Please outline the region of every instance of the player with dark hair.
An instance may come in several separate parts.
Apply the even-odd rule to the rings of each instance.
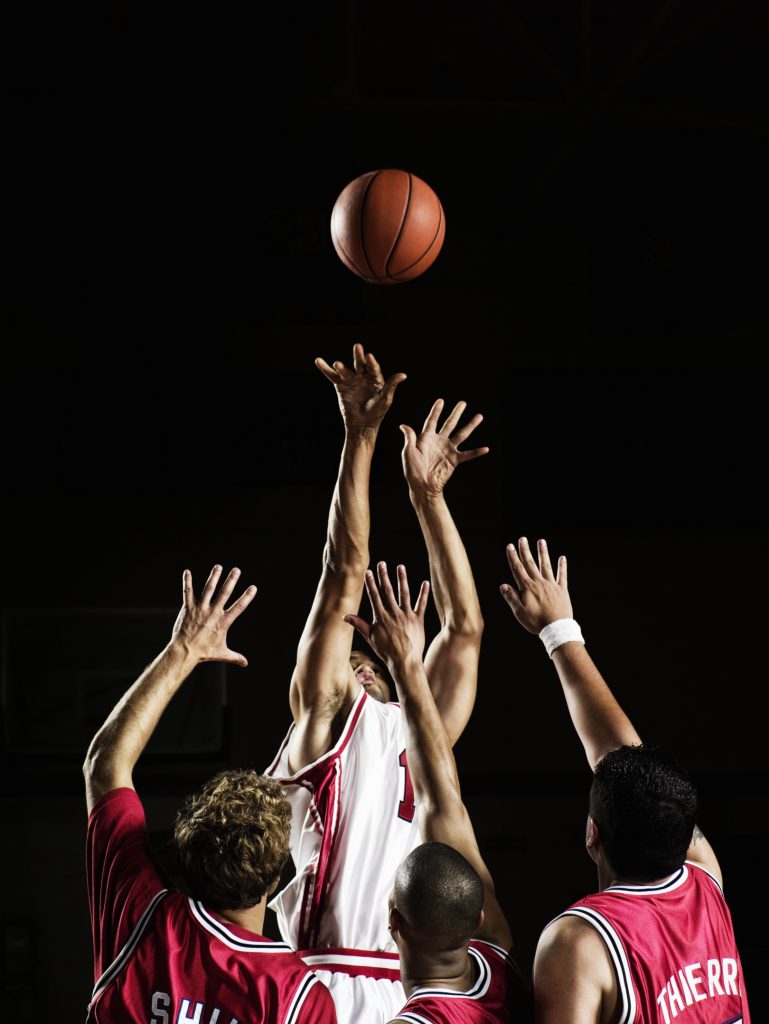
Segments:
[[[291,811],[279,784],[252,771],[222,771],[189,798],[177,816],[173,840],[184,875],[186,892],[168,890],[151,856],[143,807],[133,787],[133,769],[169,702],[195,667],[206,660],[246,666],[246,658],[227,647],[227,630],[253,599],[257,589],[251,586],[226,609],[240,572],[233,568],[216,594],[222,567],[214,566],[198,600],[194,597],[190,572],[184,571],[184,599],[169,642],[117,704],[90,744],[84,766],[88,812],[87,875],[94,950],[95,985],[88,1012],[88,1021],[118,1024],[140,1021],[161,1024],[336,1024],[335,1008],[328,991],[289,946],[262,937],[266,900],[276,887],[289,853]]]
[[[588,654],[579,625],[574,621],[567,585],[567,559],[561,557],[554,575],[545,541],[539,540],[537,563],[525,537],[506,549],[514,583],[500,588],[516,619],[530,632],[540,636],[557,670],[572,720],[594,774],[590,794],[586,847],[598,870],[598,892],[579,900],[546,926],[539,939],[534,962],[534,995],[537,1024],[671,1024],[680,1017],[681,1024],[750,1024],[742,969],[728,907],[723,898],[721,869],[711,847],[696,825],[697,793],[686,771],[657,748],[644,745]]]
[[[301,952],[330,988],[341,1020],[387,1020],[403,1003],[397,948],[387,929],[386,905],[396,868],[419,840],[401,711],[392,700],[386,672],[369,650],[351,650],[355,632],[343,619],[344,613],[359,607],[369,558],[369,476],[378,431],[404,373],[385,379],[374,356],[356,344],[351,367],[318,359],[315,364],[334,386],[344,422],[345,439],[329,517],[320,583],[299,646],[289,696],[294,723],[267,774],[283,782],[292,805],[292,853],[296,874],[269,905],[276,912],[282,937]],[[444,498],[444,487],[458,465],[486,453],[487,449],[458,450],[483,418],[477,414],[459,426],[466,404],[460,401],[440,424],[443,402],[435,401],[419,434],[404,424],[403,466],[411,501],[425,539],[440,625],[425,658],[428,680],[452,744],[461,735],[474,705],[483,621],[467,554]]]
[[[479,849],[472,824],[463,802],[451,744],[432,695],[422,659],[428,584],[423,583],[413,610],[405,567],[397,566],[398,593],[396,598],[383,561],[377,567],[378,583],[372,572],[366,572],[366,587],[374,616],[370,624],[355,614],[347,616],[385,662],[394,679],[405,722],[407,750],[418,811],[420,837],[424,842],[409,853],[397,870],[390,898],[389,926],[400,953],[400,972],[407,999],[394,1018],[401,1024],[519,1024],[530,1019],[530,993],[513,960],[511,930],[496,897],[493,882]]]

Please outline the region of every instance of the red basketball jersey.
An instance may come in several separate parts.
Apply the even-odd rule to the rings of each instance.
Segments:
[[[741,964],[733,931],[731,917],[719,885],[708,872],[689,861],[661,885],[617,885],[578,901],[564,913],[582,918],[598,931],[607,947],[617,974],[622,1024],[749,1024],[750,1020]]]
[[[102,797],[89,817],[87,843],[87,871],[95,963],[95,986],[88,1010],[88,1022],[167,1024],[337,1024],[333,1003],[327,990],[287,944],[274,942],[222,920],[197,901],[165,887],[150,858],[143,806],[133,789],[121,788]]]
[[[468,952],[476,963],[477,973],[475,983],[465,992],[439,988],[420,988],[414,991],[396,1018],[412,1024],[524,1024],[532,1018],[529,991],[510,954],[500,947],[480,940],[471,940]]]

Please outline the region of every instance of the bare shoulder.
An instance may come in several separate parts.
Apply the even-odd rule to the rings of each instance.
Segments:
[[[707,871],[716,881],[723,890],[723,879],[721,869],[717,858],[710,844],[698,826],[694,827],[691,843],[687,851],[686,859]]]
[[[565,915],[554,920],[543,930],[536,949],[533,974],[535,1017],[538,1024],[582,1024],[589,1021],[598,1024],[610,1024],[614,1017],[618,997],[616,976],[606,946],[597,931],[582,918],[572,915]]]

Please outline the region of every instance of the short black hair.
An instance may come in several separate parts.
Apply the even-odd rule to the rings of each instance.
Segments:
[[[396,908],[408,924],[419,936],[422,943],[434,951],[451,950],[466,945],[478,926],[484,898],[483,882],[477,872],[460,853],[448,845],[437,842],[428,842],[416,847],[401,864],[396,873],[393,893]]]
[[[686,770],[658,747],[641,744],[621,747],[607,753],[597,765],[590,792],[590,814],[598,828],[600,840],[612,868],[622,877],[629,880],[650,881],[670,875],[682,865],[691,842],[697,814],[697,792]]]

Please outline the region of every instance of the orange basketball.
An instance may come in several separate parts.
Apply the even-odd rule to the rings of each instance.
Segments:
[[[348,183],[338,196],[331,214],[331,236],[337,254],[346,267],[368,282],[383,284],[401,283],[416,278],[431,266],[441,249],[445,235],[445,216],[441,203],[432,188],[414,174],[398,169],[382,169],[363,174]]]

